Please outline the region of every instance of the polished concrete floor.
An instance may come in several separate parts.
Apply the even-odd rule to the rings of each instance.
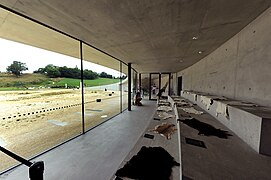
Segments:
[[[73,140],[46,153],[33,160],[34,161],[44,161],[45,165],[44,180],[106,180],[111,178],[119,167],[120,165],[139,139],[149,124],[156,110],[157,105],[155,101],[144,101],[144,106],[138,107],[133,107],[131,112],[126,111],[103,124],[90,131],[84,135],[78,137]],[[0,180],[28,180],[28,167],[24,166],[19,166],[19,167],[0,176]]]

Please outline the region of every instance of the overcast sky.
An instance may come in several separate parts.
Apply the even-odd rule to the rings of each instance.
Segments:
[[[15,42],[3,39],[0,38],[0,72],[6,72],[6,68],[14,61],[19,61],[26,64],[29,70],[23,73],[31,73],[39,68],[42,68],[49,64],[52,64],[56,66],[65,66],[73,68],[77,65],[80,69],[80,60],[75,58],[57,53],[30,46]],[[84,69],[88,69],[94,71],[98,73],[105,72],[114,76],[117,77],[121,74],[118,71],[99,65],[85,61],[84,62]]]

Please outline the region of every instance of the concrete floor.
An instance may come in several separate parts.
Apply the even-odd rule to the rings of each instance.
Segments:
[[[32,161],[37,161],[42,160],[45,164],[45,168],[44,179],[49,180],[72,180],[76,179],[85,180],[106,180],[111,178],[125,158],[134,146],[148,125],[156,110],[156,102],[152,101],[143,101],[144,106],[138,107],[133,107],[131,112],[126,111],[87,133],[47,153],[42,155]],[[19,167],[0,176],[0,180],[28,180],[28,168],[25,166],[19,166]]]

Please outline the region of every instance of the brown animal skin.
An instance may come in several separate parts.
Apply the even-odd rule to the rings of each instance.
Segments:
[[[176,129],[174,124],[162,123],[162,124],[155,126],[155,128],[149,131],[152,131],[161,135],[168,139],[171,139],[171,135],[178,129]]]

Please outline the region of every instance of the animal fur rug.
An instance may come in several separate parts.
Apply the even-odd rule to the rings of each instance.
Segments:
[[[162,124],[155,126],[155,128],[148,131],[152,131],[161,135],[168,139],[171,139],[171,135],[178,129],[176,129],[174,124],[162,123]]]
[[[117,176],[119,180],[124,177],[140,180],[170,180],[171,175],[172,171],[172,167],[176,166],[180,166],[180,164],[174,160],[174,159],[164,148],[160,147],[147,147],[143,146],[137,154],[137,155],[133,156],[124,166],[124,167],[118,170],[115,175]]]

